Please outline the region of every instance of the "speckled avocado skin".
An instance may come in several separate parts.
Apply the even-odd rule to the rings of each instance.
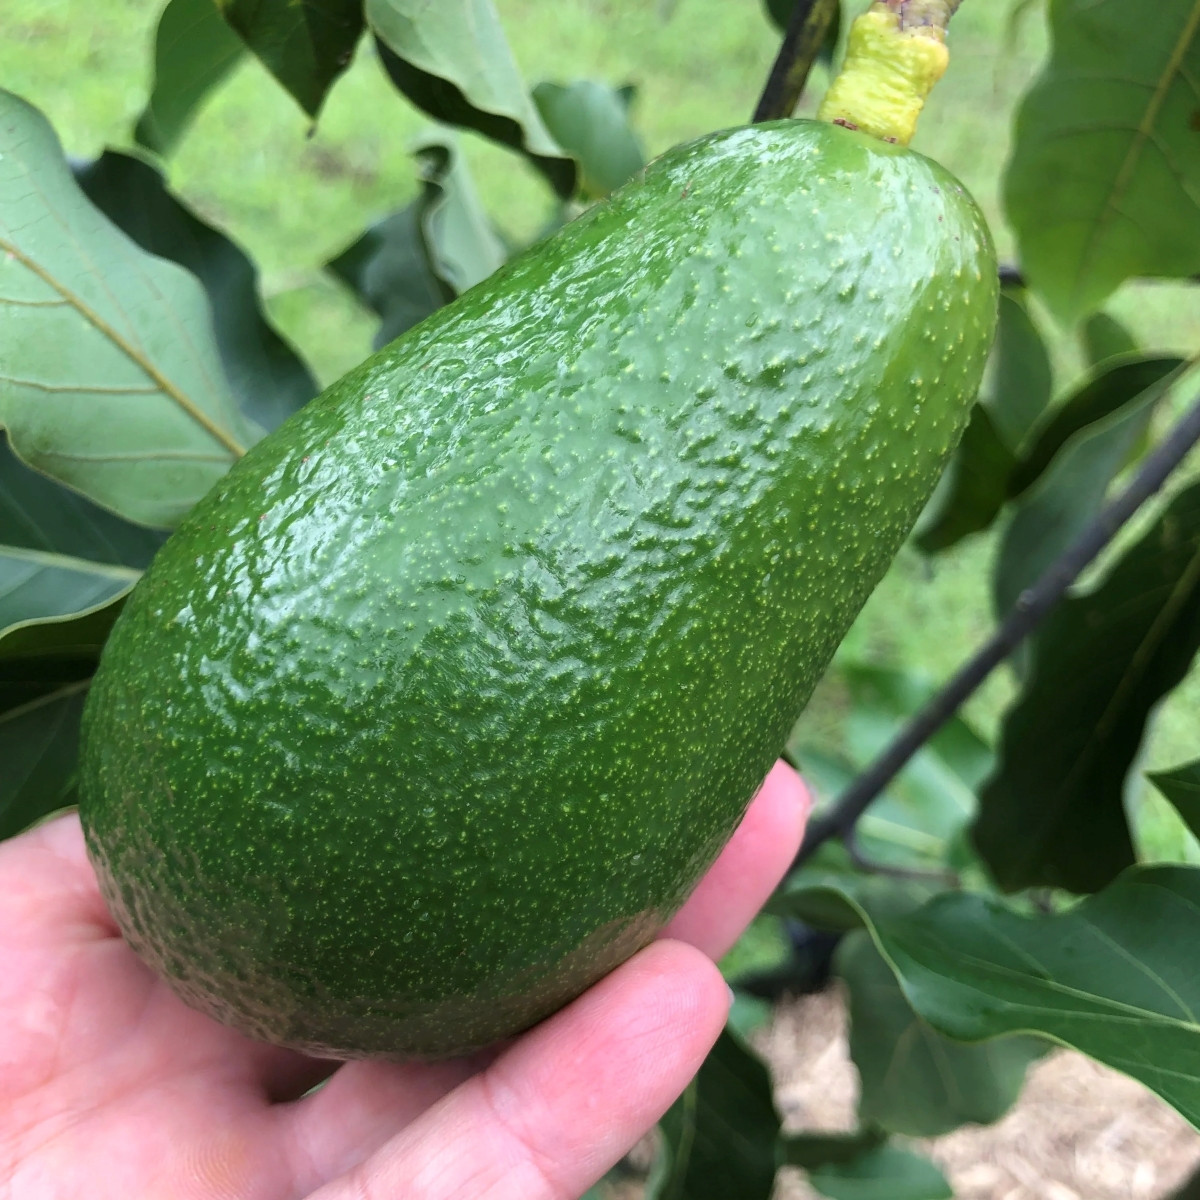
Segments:
[[[997,297],[994,255],[983,219],[958,182],[927,158],[834,126],[798,121],[725,131],[668,152],[626,187],[365,362],[254,448],[186,519],[132,595],[108,645],[86,709],[80,811],[104,894],[126,937],[187,1002],[255,1037],[336,1057],[428,1058],[469,1051],[542,1019],[646,943],[675,911],[731,834],[838,643],[922,508],[964,423],[992,336]]]

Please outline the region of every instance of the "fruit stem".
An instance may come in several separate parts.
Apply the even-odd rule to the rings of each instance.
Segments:
[[[796,0],[780,49],[752,119],[754,123],[783,118],[791,116],[801,96],[812,66],[820,52],[841,0]]]
[[[962,0],[879,0],[852,25],[843,69],[832,84],[817,115],[819,119],[862,131],[885,141],[907,146],[914,135],[918,118],[927,97],[948,66],[949,54],[945,44],[946,26]]]

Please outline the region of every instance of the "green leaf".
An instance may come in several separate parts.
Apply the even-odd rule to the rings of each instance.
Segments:
[[[832,1200],[950,1200],[954,1193],[943,1175],[929,1159],[895,1145],[884,1145],[841,1164],[831,1164],[809,1172],[809,1181],[815,1190]]]
[[[544,123],[556,141],[576,159],[579,165],[578,191],[587,199],[603,198],[634,176],[645,165],[645,158],[639,141],[629,121],[629,95],[602,83],[582,80],[565,86],[549,82],[540,83],[533,89],[533,97]]]
[[[0,301],[8,334],[0,345],[0,421],[22,459],[133,521],[171,528],[243,452],[256,431],[243,418],[225,384],[213,336],[207,297],[197,280],[180,267],[142,252],[86,199],[71,176],[51,128],[37,111],[11,94],[0,92]]]
[[[915,910],[945,886],[931,880],[900,878],[885,874],[864,872],[853,865],[844,847],[839,842],[830,842],[821,846],[808,863],[790,875],[768,901],[764,911],[768,913],[800,920],[814,928],[838,932],[848,932],[864,927],[866,913],[878,921]]]
[[[267,320],[259,303],[257,271],[248,256],[230,239],[200,219],[167,189],[162,175],[151,166],[132,156],[107,149],[99,158],[74,170],[76,179],[89,199],[119,228],[149,253],[174,261],[197,277],[208,294],[217,346],[228,383],[246,416],[264,429],[272,430],[319,391],[310,370]]]
[[[1045,462],[1047,467],[1022,497],[1005,533],[993,576],[995,612],[1005,615],[1021,595],[1086,527],[1102,506],[1111,482],[1143,439],[1156,406],[1176,378],[1177,358],[1118,362],[1086,385],[1061,408],[1040,435],[1027,460],[1018,466],[1011,479],[1015,490]]]
[[[1106,363],[1112,359],[1133,354],[1139,351],[1138,343],[1128,328],[1107,313],[1097,312],[1088,317],[1081,329],[1081,338],[1085,355],[1090,365],[1094,368]]]
[[[0,777],[0,839],[13,836],[35,821],[69,803],[78,753],[79,723],[89,679],[65,684],[23,706],[0,712],[0,761],[5,765]]]
[[[1003,889],[1048,885],[1086,894],[1107,885],[1134,857],[1122,801],[1125,779],[1141,743],[1149,714],[1161,699],[1182,680],[1200,643],[1200,485],[1179,494],[1139,542],[1129,549],[1094,590],[1064,600],[1035,637],[1028,685],[1004,720],[998,768],[983,790],[973,839]]]
[[[154,83],[150,98],[135,127],[134,136],[138,144],[165,156],[172,151],[190,124],[205,96],[225,78],[240,59],[245,47],[222,18],[214,0],[169,0],[160,17],[156,31],[154,57]]]
[[[662,1119],[663,1147],[662,1163],[646,1187],[646,1200],[768,1200],[772,1193],[779,1159],[780,1120],[773,1101],[769,1075],[763,1063],[734,1036],[724,1031],[694,1080]]]
[[[995,899],[961,893],[945,894],[913,914],[877,927],[876,942],[896,973],[911,1005],[924,1019],[949,1037],[973,1043],[1013,1033],[1034,1033],[1076,1049],[1144,1083],[1179,1110],[1192,1124],[1200,1126],[1200,980],[1191,954],[1180,951],[1200,943],[1200,869],[1176,866],[1131,867],[1106,889],[1066,911],[1047,916],[1021,917]]]
[[[1053,0],[1050,13],[1054,49],[1044,72],[1023,100],[1016,121],[1016,139],[1005,182],[1006,211],[1019,240],[1022,268],[1058,318],[1068,324],[1096,309],[1123,280],[1138,275],[1184,277],[1200,272],[1200,157],[1195,152],[1196,82],[1200,77],[1200,1],[1159,0],[1149,21],[1144,6],[1127,0]]]
[[[990,387],[983,400],[999,435],[1011,451],[1017,452],[1050,402],[1053,384],[1052,369],[1047,348],[1023,301],[1011,290],[1005,289],[1000,295],[996,341],[993,353],[993,373]]]
[[[1017,460],[997,431],[992,419],[984,405],[974,404],[967,428],[944,477],[914,536],[915,543],[922,552],[930,555],[949,548],[971,534],[988,528],[1001,510],[1008,497],[1008,478]]]
[[[1148,778],[1175,808],[1194,835],[1200,837],[1200,759],[1162,772],[1148,773]]]
[[[216,1],[226,21],[308,115],[315,118],[333,82],[349,65],[363,28],[362,0],[220,0]]]
[[[1179,357],[1156,355],[1121,359],[1096,367],[1067,399],[1060,403],[1035,431],[1010,480],[1010,496],[1017,498],[1041,478],[1070,439],[1087,427],[1110,416],[1148,389],[1173,382],[1183,364]]]
[[[948,1040],[913,1012],[893,973],[865,931],[844,937],[835,955],[835,971],[845,982],[849,991],[850,1051],[861,1081],[859,1119],[862,1124],[913,1137],[936,1137],[969,1122],[987,1124],[996,1121],[1011,1107],[1020,1092],[1028,1065],[1045,1052],[1045,1043],[1026,1037],[1005,1038],[974,1045]]]
[[[0,712],[28,705],[66,685],[88,680],[125,597],[166,536],[163,532],[133,525],[19,462],[0,432]],[[63,714],[56,709],[54,720],[59,723]]]
[[[467,165],[452,134],[427,134],[414,145],[422,191],[410,205],[377,223],[326,265],[382,318],[375,340],[376,347],[386,344],[443,304],[491,274],[504,262],[504,249],[478,199]]]
[[[377,38],[382,63],[396,87],[418,108],[442,122],[471,129],[525,154],[564,200],[576,191],[576,166],[549,134],[524,83],[506,39],[492,0],[379,0],[366,0],[366,17]]]

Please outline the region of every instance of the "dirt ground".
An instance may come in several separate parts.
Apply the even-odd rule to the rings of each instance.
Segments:
[[[936,1161],[953,1184],[957,1200],[1155,1200],[1168,1195],[1200,1164],[1200,1135],[1170,1108],[1141,1085],[1074,1052],[1058,1051],[1033,1066],[1019,1102],[1000,1123],[987,1127],[972,1126],[917,1145]],[[777,1086],[777,1102],[787,1128],[847,1129],[853,1127],[857,1080],[848,1056],[844,1003],[837,989],[782,1004],[770,1026],[759,1033],[756,1046],[771,1063]],[[813,1200],[818,1195],[790,1168],[781,1174],[776,1200]]]

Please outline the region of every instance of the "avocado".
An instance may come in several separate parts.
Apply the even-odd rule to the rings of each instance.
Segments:
[[[129,942],[188,1003],[260,1039],[334,1057],[430,1058],[467,1052],[537,1023],[648,942],[680,906],[735,828],[836,647],[923,507],[965,423],[994,330],[998,278],[987,226],[960,183],[919,154],[831,124],[788,120],[716,133],[668,152],[622,189],[367,360],[252,449],[182,523],[132,594],[107,646],[85,710],[80,784],[82,822],[104,895]]]

